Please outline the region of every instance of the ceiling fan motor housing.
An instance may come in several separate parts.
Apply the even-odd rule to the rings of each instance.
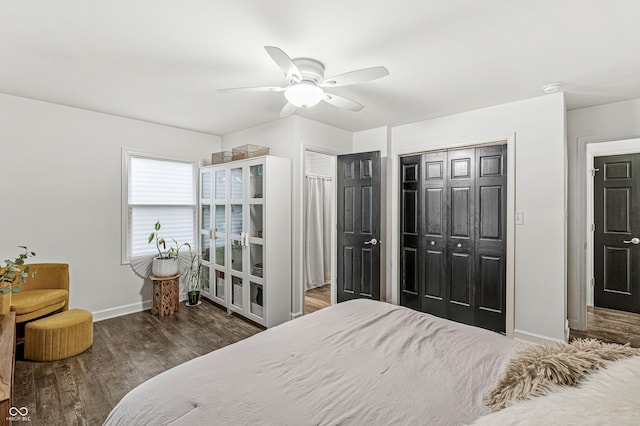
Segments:
[[[320,62],[314,59],[308,58],[296,58],[292,60],[299,70],[302,76],[302,81],[309,81],[314,83],[317,85],[323,82],[324,78],[324,73],[325,69],[324,65]]]

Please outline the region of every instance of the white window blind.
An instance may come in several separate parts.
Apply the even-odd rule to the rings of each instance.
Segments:
[[[160,235],[170,241],[173,237],[179,244],[188,243],[195,247],[196,224],[196,163],[152,158],[128,154],[127,199],[128,208],[127,221],[127,258],[157,253],[156,246],[147,242],[156,222],[160,220],[161,226]]]

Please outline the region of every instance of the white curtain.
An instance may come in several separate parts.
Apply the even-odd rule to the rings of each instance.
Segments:
[[[331,235],[330,229],[331,217],[331,202],[332,184],[331,179],[327,177],[305,176],[305,192],[306,196],[305,209],[305,251],[306,273],[306,290],[321,286],[330,281],[331,256],[331,247],[330,243]]]

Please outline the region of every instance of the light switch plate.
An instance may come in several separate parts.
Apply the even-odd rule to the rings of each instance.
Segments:
[[[522,211],[516,211],[515,216],[515,225],[524,225],[524,212]]]

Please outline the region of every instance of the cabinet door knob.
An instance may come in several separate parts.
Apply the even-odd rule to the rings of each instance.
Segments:
[[[461,242],[460,244],[459,242],[457,245],[457,248],[461,248],[462,246]]]
[[[432,244],[432,246],[436,244],[436,242],[435,241],[431,241],[430,244],[431,246]]]

